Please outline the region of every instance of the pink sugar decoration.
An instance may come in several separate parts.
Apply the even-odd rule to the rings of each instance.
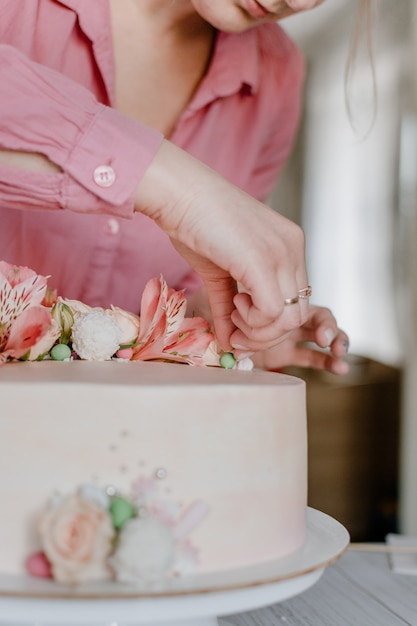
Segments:
[[[52,570],[51,565],[44,553],[40,551],[32,554],[26,560],[25,566],[28,573],[33,576],[41,578],[52,578]]]
[[[189,506],[182,514],[178,521],[176,523],[174,529],[174,534],[177,539],[182,539],[188,536],[192,531],[208,514],[210,510],[209,506],[205,503],[201,501],[196,501]]]
[[[156,480],[154,477],[147,477],[141,475],[133,482],[132,487],[133,494],[137,497],[140,497],[148,494],[155,488]]]

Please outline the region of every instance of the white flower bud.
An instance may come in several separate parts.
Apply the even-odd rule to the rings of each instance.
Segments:
[[[236,363],[235,367],[237,370],[246,371],[252,371],[254,367],[253,361],[249,358],[247,357],[242,359]]]

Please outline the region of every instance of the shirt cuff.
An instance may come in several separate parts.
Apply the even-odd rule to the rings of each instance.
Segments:
[[[133,208],[133,196],[137,185],[145,173],[162,142],[164,135],[125,116],[111,108],[101,105],[99,110],[68,156],[68,160],[63,165],[63,170],[86,189],[103,200],[106,204],[121,206],[127,203]],[[72,181],[68,178],[68,188],[64,188],[63,201],[65,208],[73,209],[71,198],[74,190],[71,191]]]

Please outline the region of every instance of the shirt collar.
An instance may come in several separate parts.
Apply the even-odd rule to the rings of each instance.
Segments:
[[[77,18],[81,29],[91,42],[94,50],[94,55],[102,77],[110,104],[114,106],[115,94],[115,69],[113,47],[113,42],[111,32],[109,0],[96,0],[88,2],[88,8],[86,8],[86,0],[55,0],[60,4],[72,10],[77,14]]]
[[[240,92],[243,88],[248,93],[256,93],[259,83],[259,72],[260,64],[258,40],[258,28],[254,28],[241,33],[231,34],[220,31],[217,34],[211,61],[207,72],[185,112],[184,116],[202,108],[217,98],[225,97]],[[110,29],[110,18],[108,0],[94,0],[94,3],[89,3],[89,10],[85,11],[85,0],[56,0],[61,4],[73,10],[77,13],[80,26],[85,34],[92,42],[96,58],[111,101],[114,99],[114,70],[113,47]],[[91,10],[93,4],[95,11]]]
[[[58,3],[74,11],[77,15],[81,27],[83,31],[90,39],[94,40],[102,38],[104,34],[108,31],[110,23],[110,12],[108,0],[94,0],[94,2],[88,3],[88,9],[84,0],[54,0]]]

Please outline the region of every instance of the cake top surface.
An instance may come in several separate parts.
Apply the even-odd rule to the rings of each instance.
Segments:
[[[171,363],[131,361],[124,362],[106,361],[99,362],[81,361],[57,362],[50,360],[36,362],[13,362],[0,366],[0,386],[4,384],[31,385],[48,384],[73,384],[143,386],[204,386],[208,385],[231,386],[284,386],[305,385],[304,381],[293,376],[277,373],[253,370],[249,372],[208,367],[191,367],[184,365]]]

